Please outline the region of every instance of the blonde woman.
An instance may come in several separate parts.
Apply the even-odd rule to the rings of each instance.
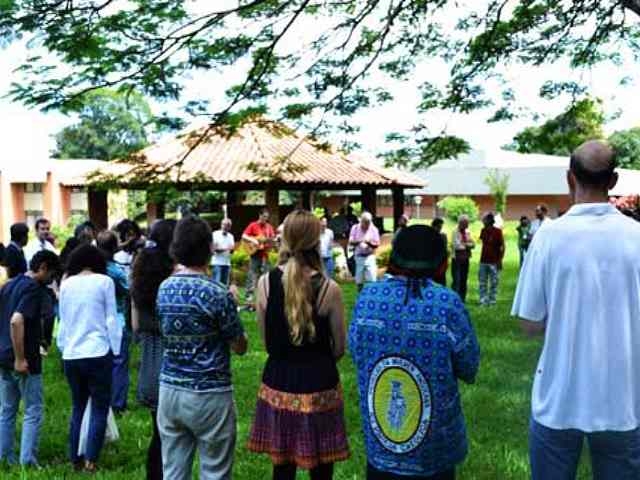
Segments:
[[[349,452],[345,428],[342,393],[336,362],[343,356],[345,348],[344,308],[340,289],[334,281],[326,278],[323,272],[319,249],[321,229],[320,221],[309,212],[298,210],[290,214],[285,220],[283,232],[283,248],[287,252],[281,256],[282,265],[260,279],[258,286],[257,316],[259,327],[269,355],[263,374],[263,381],[259,391],[256,414],[248,446],[251,451],[270,455],[273,465],[273,480],[295,479],[297,467],[310,470],[310,479],[332,479],[334,462],[348,459]]]

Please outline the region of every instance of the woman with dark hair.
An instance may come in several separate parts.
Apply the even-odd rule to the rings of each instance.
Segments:
[[[119,355],[114,356],[113,364],[111,406],[116,413],[123,413],[127,407],[127,400],[130,381],[129,372],[129,347],[131,336],[127,323],[127,310],[129,306],[129,280],[124,268],[114,260],[114,256],[118,249],[118,238],[114,231],[106,230],[99,233],[97,239],[97,247],[104,255],[107,263],[106,274],[114,281],[118,320],[122,330],[122,341]]]
[[[114,256],[114,261],[124,268],[125,271],[129,276],[135,256],[140,249],[144,247],[144,241],[142,238],[142,231],[136,222],[128,219],[124,219],[117,224],[114,229],[117,234],[118,244],[118,249]]]
[[[368,466],[366,480],[454,480],[456,465],[464,460],[468,450],[465,424],[457,381],[474,382],[479,367],[479,345],[464,304],[455,292],[434,282],[433,277],[447,259],[446,242],[438,232],[429,226],[415,225],[401,230],[394,242],[388,274],[381,282],[366,285],[357,300],[349,330],[349,346],[356,366]]]
[[[259,327],[269,355],[264,370],[258,397],[256,413],[248,444],[249,451],[268,454],[273,464],[273,480],[295,480],[297,468],[309,469],[311,480],[327,480],[333,477],[334,463],[349,458],[349,453],[344,416],[343,396],[336,363],[344,355],[345,343],[344,309],[340,287],[324,275],[320,250],[321,222],[310,212],[298,210],[287,216],[283,228],[283,241],[280,254],[281,265],[261,278],[258,284],[257,318]]]
[[[174,263],[169,254],[169,248],[176,224],[176,220],[159,220],[152,225],[147,245],[137,255],[132,266],[131,281],[132,327],[141,346],[141,360],[138,381],[137,398],[139,402],[150,410],[153,431],[147,454],[146,468],[148,480],[162,480],[163,474],[161,444],[157,421],[159,377],[163,353],[159,322],[156,313],[156,298],[160,284],[173,273]]]
[[[62,281],[59,299],[60,322],[57,343],[64,362],[64,369],[71,391],[73,407],[70,425],[70,457],[76,469],[91,473],[96,471],[96,463],[103,445],[111,399],[113,355],[119,355],[122,337],[122,329],[118,321],[114,282],[106,274],[106,262],[102,253],[95,247],[85,244],[78,247],[71,253],[67,266],[66,278]],[[83,415],[89,399],[91,397],[91,411],[85,456],[78,456],[78,446]]]
[[[208,271],[211,254],[212,238],[211,230],[205,221],[194,217],[185,217],[177,224],[170,251],[180,268],[160,285],[157,300],[157,310],[161,326],[164,349],[160,380],[158,423],[161,437],[164,475],[170,480],[190,480],[195,449],[199,449],[200,479],[231,479],[236,433],[236,414],[233,400],[230,361],[230,350],[241,355],[247,351],[247,340],[237,313],[237,305],[226,287],[210,278]]]

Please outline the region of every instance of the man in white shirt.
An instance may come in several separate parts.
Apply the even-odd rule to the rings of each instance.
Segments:
[[[232,223],[229,218],[224,218],[221,223],[221,229],[212,233],[212,245],[213,253],[211,261],[213,281],[214,280],[228,286],[230,281],[231,263],[231,255],[235,247],[235,240],[231,231]]]
[[[545,342],[534,380],[530,432],[530,456],[533,480],[574,479],[585,436],[589,441],[594,479],[640,479],[640,262],[640,224],[623,215],[608,203],[608,192],[617,182],[614,151],[603,142],[585,143],[573,153],[567,178],[574,206],[561,218],[547,225],[535,236],[525,259],[513,306],[513,315],[521,318],[524,331],[530,335],[545,334]]]
[[[533,237],[535,234],[546,222],[550,222],[552,220],[548,216],[548,207],[544,204],[540,204],[536,207],[535,214],[535,219],[531,223],[530,231],[530,235]]]
[[[380,237],[378,229],[373,223],[373,217],[371,213],[367,212],[363,212],[360,218],[360,222],[356,224],[351,228],[349,239],[350,245],[354,247],[355,265],[355,280],[358,290],[361,291],[365,283],[371,282],[375,282],[377,278],[377,265],[375,252],[380,245]]]
[[[46,292],[47,297],[43,300],[42,309],[43,337],[41,353],[46,356],[47,352],[53,341],[53,332],[55,325],[55,316],[57,300],[58,284],[56,279],[48,285]],[[48,241],[51,225],[48,219],[44,218],[38,218],[35,223],[35,231],[36,237],[27,244],[24,249],[25,258],[28,266],[29,266],[33,257],[40,251],[46,250],[58,254],[54,246]]]
[[[328,222],[325,216],[321,220],[322,229],[320,239],[320,252],[326,274],[328,278],[333,278],[334,272],[333,246],[334,244],[334,232],[327,226]]]
[[[51,224],[47,218],[38,218],[35,223],[35,229],[36,237],[27,244],[24,249],[25,258],[28,266],[31,260],[36,253],[42,250],[47,250],[57,254],[57,252],[55,248],[47,239],[50,233]]]

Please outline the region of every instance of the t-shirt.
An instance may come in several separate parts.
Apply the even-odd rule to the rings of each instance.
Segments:
[[[380,239],[379,232],[376,226],[372,224],[364,231],[359,222],[351,228],[349,239],[349,242],[368,242],[376,245],[380,245]],[[375,250],[369,246],[362,246],[358,244],[355,249],[355,256],[368,256],[373,254]]]
[[[531,223],[530,232],[531,236],[534,236],[542,226],[550,222],[552,222],[552,218],[546,217],[545,218],[541,220],[537,218],[532,221]]]
[[[222,230],[218,230],[212,233],[213,248],[214,250],[211,261],[211,265],[220,266],[231,266],[231,252],[227,251],[219,253],[214,252],[217,249],[222,249],[227,250],[235,248],[235,241],[234,237],[230,232],[226,232]]]
[[[332,258],[332,251],[334,239],[334,234],[332,230],[327,227],[320,237],[320,253],[322,258]]]
[[[114,261],[123,268],[126,275],[129,276],[131,272],[131,269],[134,257],[133,253],[124,250],[120,250],[114,254]]]
[[[5,256],[4,263],[7,269],[7,274],[10,279],[26,272],[28,268],[23,249],[13,242],[5,249]]]
[[[124,267],[114,261],[109,261],[107,264],[107,275],[113,280],[115,288],[115,294],[118,319],[122,327],[124,328],[126,324],[127,311],[129,307],[129,280],[124,268]]]
[[[520,224],[516,229],[518,233],[518,244],[520,248],[528,248],[531,241],[531,225],[524,226]]]
[[[349,329],[349,346],[356,368],[365,441],[368,462],[378,470],[406,476],[427,477],[452,468],[466,457],[467,449],[466,430],[457,380],[474,381],[479,365],[479,345],[466,309],[457,294],[430,281],[419,287],[420,295],[412,293],[414,288],[402,277],[386,276],[380,283],[366,284],[357,300]]]
[[[268,223],[262,224],[258,221],[250,223],[244,231],[243,234],[244,235],[258,239],[266,240],[267,239],[273,239],[275,236],[275,232],[272,226]],[[255,255],[259,256],[263,258],[267,258],[268,254],[268,249],[260,249]]]
[[[537,422],[551,429],[576,429],[587,432],[606,431],[627,431],[640,427],[640,261],[640,224],[618,212],[613,206],[603,203],[575,205],[561,218],[545,225],[533,239],[521,271],[512,311],[512,315],[534,322],[546,322],[545,342],[535,375],[532,398],[532,415]]]
[[[36,238],[31,241],[27,245],[24,249],[24,253],[27,264],[29,264],[34,255],[40,251],[46,250],[57,254],[55,247],[47,240],[42,241]]]
[[[161,385],[183,390],[203,392],[222,392],[231,391],[230,349],[229,343],[243,335],[244,330],[238,316],[235,301],[226,288],[204,275],[179,273],[171,276],[162,283],[159,289],[157,299],[157,310],[162,332],[164,351],[160,379]]]
[[[494,226],[484,227],[480,237],[482,241],[482,249],[480,262],[486,264],[491,264],[495,265],[501,263],[504,249],[504,241],[502,231]]]
[[[25,357],[28,363],[30,374],[42,374],[42,365],[40,353],[40,346],[42,338],[42,331],[41,312],[45,291],[44,287],[27,275],[20,274],[4,286],[0,293],[0,366],[13,370],[15,357],[11,337],[11,317],[16,313],[21,313],[24,318],[24,349]]]

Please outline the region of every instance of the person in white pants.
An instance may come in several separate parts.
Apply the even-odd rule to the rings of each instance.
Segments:
[[[353,226],[350,233],[349,244],[355,247],[355,254],[356,268],[355,281],[359,291],[363,288],[364,283],[376,281],[377,275],[377,265],[375,253],[380,244],[380,237],[378,229],[373,223],[373,218],[370,212],[363,212],[359,223]]]

